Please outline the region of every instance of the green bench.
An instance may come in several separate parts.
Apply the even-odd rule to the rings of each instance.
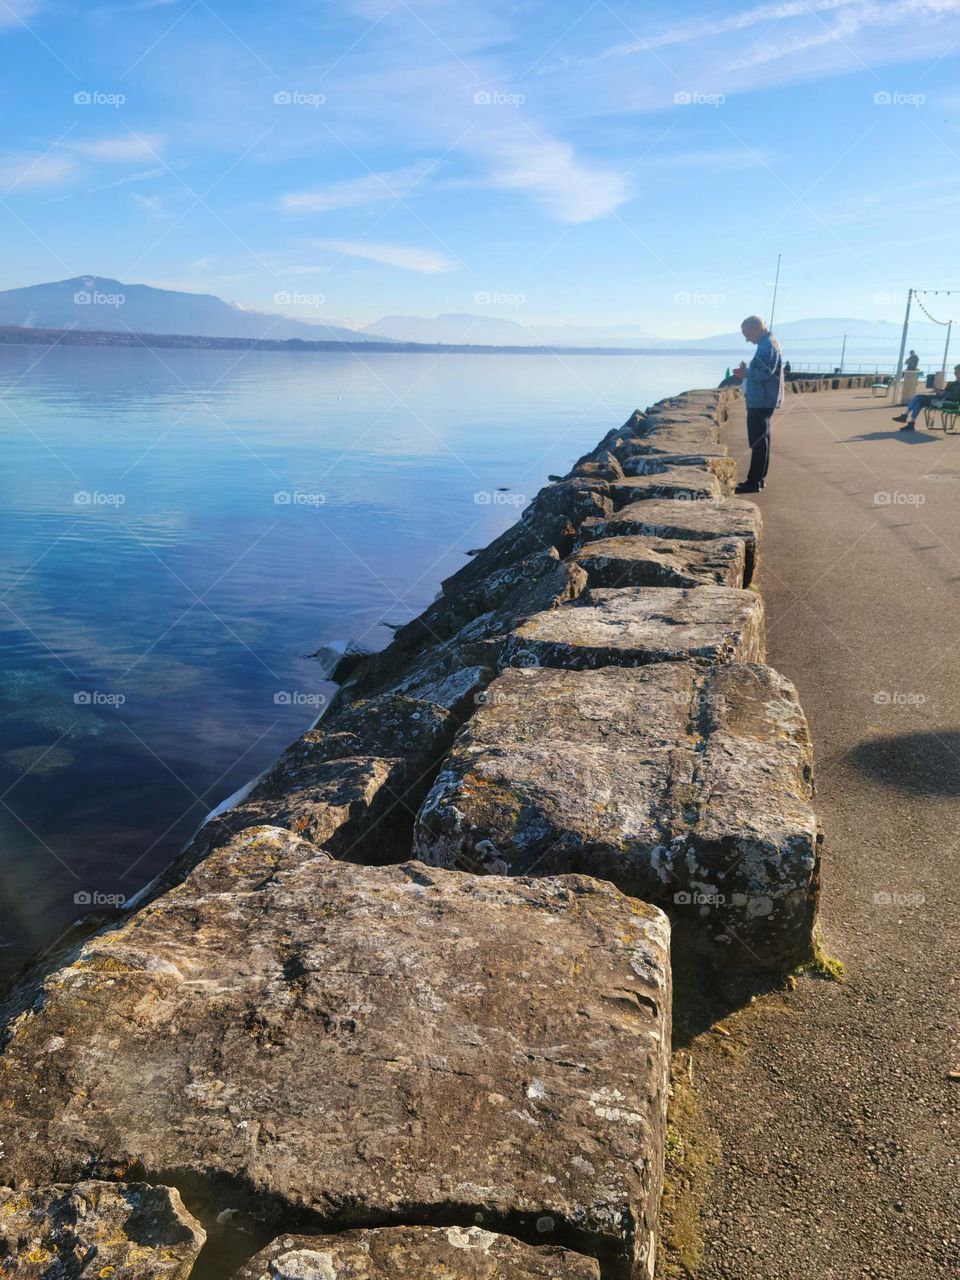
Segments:
[[[933,402],[924,406],[924,420],[927,430],[935,429],[939,426],[945,433],[957,431],[957,423],[960,418],[960,402],[951,401]],[[939,415],[939,424],[935,421]]]

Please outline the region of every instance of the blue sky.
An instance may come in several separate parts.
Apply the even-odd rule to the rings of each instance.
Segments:
[[[833,315],[899,320],[907,286],[960,286],[957,251],[960,234],[960,0],[803,0],[755,5],[567,0],[272,0],[144,0],[99,4],[94,0],[0,0],[2,288],[88,273],[218,294],[249,307],[362,325],[389,313],[479,312],[527,322],[640,325],[663,336],[703,335],[733,328],[745,312],[767,307],[777,252],[785,255],[779,318]]]

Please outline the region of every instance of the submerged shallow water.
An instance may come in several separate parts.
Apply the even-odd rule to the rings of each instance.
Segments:
[[[634,409],[691,386],[714,386],[724,372],[721,358],[297,354],[2,346],[0,350],[0,776],[0,967],[9,970],[56,939],[69,922],[101,901],[129,897],[169,861],[210,809],[255,775],[315,719],[332,690],[312,653],[356,642],[376,649],[433,598],[441,580],[514,520],[552,472],[561,473]]]

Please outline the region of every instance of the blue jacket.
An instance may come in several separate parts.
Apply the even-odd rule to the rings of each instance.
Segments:
[[[776,408],[782,404],[784,383],[783,366],[781,351],[776,340],[770,333],[766,333],[760,340],[744,381],[744,391],[747,408]]]

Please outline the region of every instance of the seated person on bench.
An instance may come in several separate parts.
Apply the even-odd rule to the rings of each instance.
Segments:
[[[956,365],[954,369],[955,380],[946,385],[942,391],[931,394],[916,394],[907,404],[905,413],[898,416],[893,420],[905,424],[900,430],[915,430],[916,419],[921,410],[928,405],[938,405],[944,403],[960,403],[960,365]]]

